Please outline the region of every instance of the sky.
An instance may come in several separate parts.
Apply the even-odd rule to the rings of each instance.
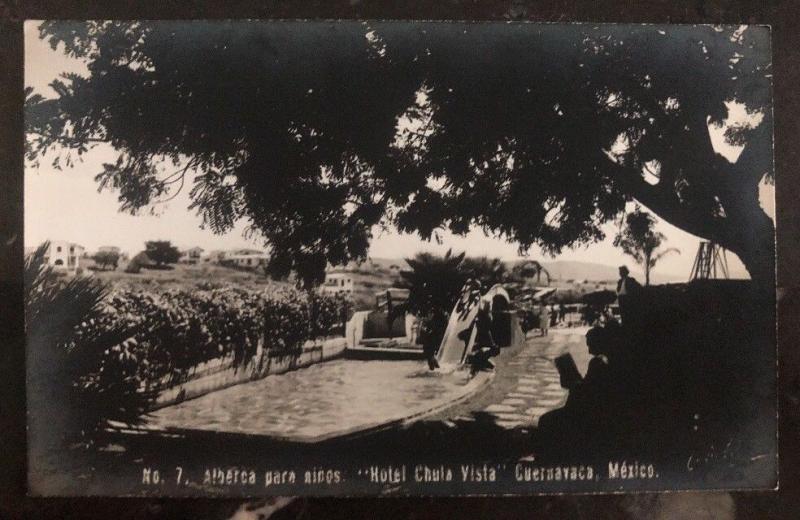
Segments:
[[[78,243],[92,251],[103,245],[114,245],[132,254],[140,251],[147,240],[165,239],[182,248],[198,246],[208,250],[264,246],[257,237],[248,240],[243,235],[247,222],[240,222],[229,234],[219,235],[201,227],[202,219],[188,208],[190,201],[187,188],[169,202],[155,206],[156,215],[146,213],[135,216],[120,212],[116,193],[105,191],[99,194],[94,178],[105,162],[114,162],[117,155],[110,145],[100,145],[84,155],[83,160],[71,168],[56,170],[49,164],[53,157],[45,156],[37,167],[27,163],[25,173],[25,246],[33,247],[46,240],[65,240]],[[424,241],[416,235],[402,234],[393,230],[384,231],[376,228],[368,255],[377,258],[409,257],[419,251],[443,253],[449,249],[472,256],[486,255],[511,260],[519,258],[517,244],[486,235],[479,229],[472,230],[465,236],[455,236],[447,232],[440,233],[441,243]],[[25,83],[47,98],[55,94],[47,85],[62,72],[86,73],[85,65],[79,60],[71,59],[38,38],[38,22],[25,22]],[[665,246],[678,248],[682,253],[665,256],[654,271],[677,281],[688,279],[700,239],[659,219],[656,229],[668,237]],[[633,260],[612,245],[617,226],[612,223],[605,225],[606,240],[586,246],[565,250],[555,259],[617,265],[627,264],[635,274],[640,273]],[[722,136],[724,128],[709,127],[716,151],[734,162],[741,150],[725,144]],[[762,184],[761,204],[774,220],[774,186]],[[734,254],[728,253],[729,269],[732,277],[748,277],[744,267]],[[729,108],[729,121],[740,120],[747,117],[742,108],[731,104]],[[535,246],[528,251],[528,258],[544,261],[553,261]]]

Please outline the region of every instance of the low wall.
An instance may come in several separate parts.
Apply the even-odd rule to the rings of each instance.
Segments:
[[[235,368],[228,362],[221,360],[199,367],[189,380],[172,386],[161,391],[150,410],[155,410],[190,399],[196,398],[214,391],[242,383],[260,379],[269,375],[278,374],[335,358],[343,354],[346,347],[346,340],[343,336],[321,340],[307,342],[298,354],[276,356],[266,355],[260,363],[256,361]]]

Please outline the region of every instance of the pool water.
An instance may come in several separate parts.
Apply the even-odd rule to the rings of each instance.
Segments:
[[[424,413],[434,408],[439,408],[470,393],[479,383],[479,378],[470,380],[464,370],[446,374],[428,371],[425,361],[345,360],[341,359],[313,365],[309,367],[220,390],[195,399],[161,409],[152,414],[150,425],[155,427],[206,430],[271,436],[296,441],[318,441]]]

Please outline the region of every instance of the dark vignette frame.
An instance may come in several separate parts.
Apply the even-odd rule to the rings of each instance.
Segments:
[[[660,495],[443,499],[301,499],[278,515],[333,518],[383,517],[479,517],[512,518],[540,513],[550,516],[606,517],[651,515],[669,503],[681,502],[684,508],[708,508],[711,513],[735,506],[737,518],[771,518],[794,517],[800,509],[800,353],[793,347],[800,339],[800,321],[793,318],[800,312],[800,273],[794,267],[800,245],[800,206],[793,204],[800,195],[800,177],[791,174],[800,160],[800,152],[794,141],[800,133],[800,100],[795,96],[800,73],[800,0],[707,0],[679,3],[660,0],[610,0],[605,2],[549,0],[455,0],[426,3],[395,0],[313,0],[301,4],[276,0],[261,2],[245,0],[226,2],[203,0],[176,2],[108,0],[70,1],[56,6],[46,0],[0,2],[0,113],[3,123],[0,127],[0,353],[0,435],[4,446],[0,476],[0,517],[79,517],[84,518],[227,517],[241,504],[236,500],[186,499],[25,499],[25,433],[24,332],[22,311],[23,185],[23,41],[22,24],[25,19],[149,18],[154,19],[216,18],[300,18],[445,19],[681,23],[754,23],[772,25],[774,75],[778,306],[780,469],[780,492],[732,493],[732,501],[723,494],[695,494],[675,493]]]

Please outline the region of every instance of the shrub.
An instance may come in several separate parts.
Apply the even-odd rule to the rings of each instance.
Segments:
[[[216,289],[219,289],[223,287],[223,285],[217,282],[205,281],[196,283],[196,289],[202,291],[208,291]],[[208,271],[205,267],[203,270],[203,274],[207,274]]]
[[[285,288],[260,292],[239,288],[186,291],[173,290],[159,293],[120,291],[113,294],[106,305],[107,315],[119,322],[118,326],[130,331],[135,342],[136,356],[143,361],[137,375],[147,388],[153,389],[185,380],[194,366],[218,358],[230,358],[235,368],[254,360],[260,343],[264,345],[264,355],[285,355],[296,353],[306,340],[319,338],[341,330],[346,309],[344,298],[326,296]]]
[[[309,297],[309,331],[311,338],[315,338],[327,335],[342,330],[347,318],[347,310],[349,306],[344,297],[339,295],[333,296],[322,295],[317,293],[312,293]]]
[[[39,425],[35,431],[63,433],[68,440],[93,439],[108,419],[137,425],[159,389],[188,379],[194,366],[216,359],[229,359],[235,368],[254,360],[260,344],[264,346],[262,356],[291,355],[298,352],[306,340],[319,338],[340,329],[346,308],[343,299],[286,288],[257,291],[240,288],[152,292],[117,291],[110,294],[105,285],[89,278],[73,278],[65,282],[55,279],[47,266],[32,263],[26,266],[26,308],[31,360],[32,408],[38,418],[47,417],[48,424]]]

